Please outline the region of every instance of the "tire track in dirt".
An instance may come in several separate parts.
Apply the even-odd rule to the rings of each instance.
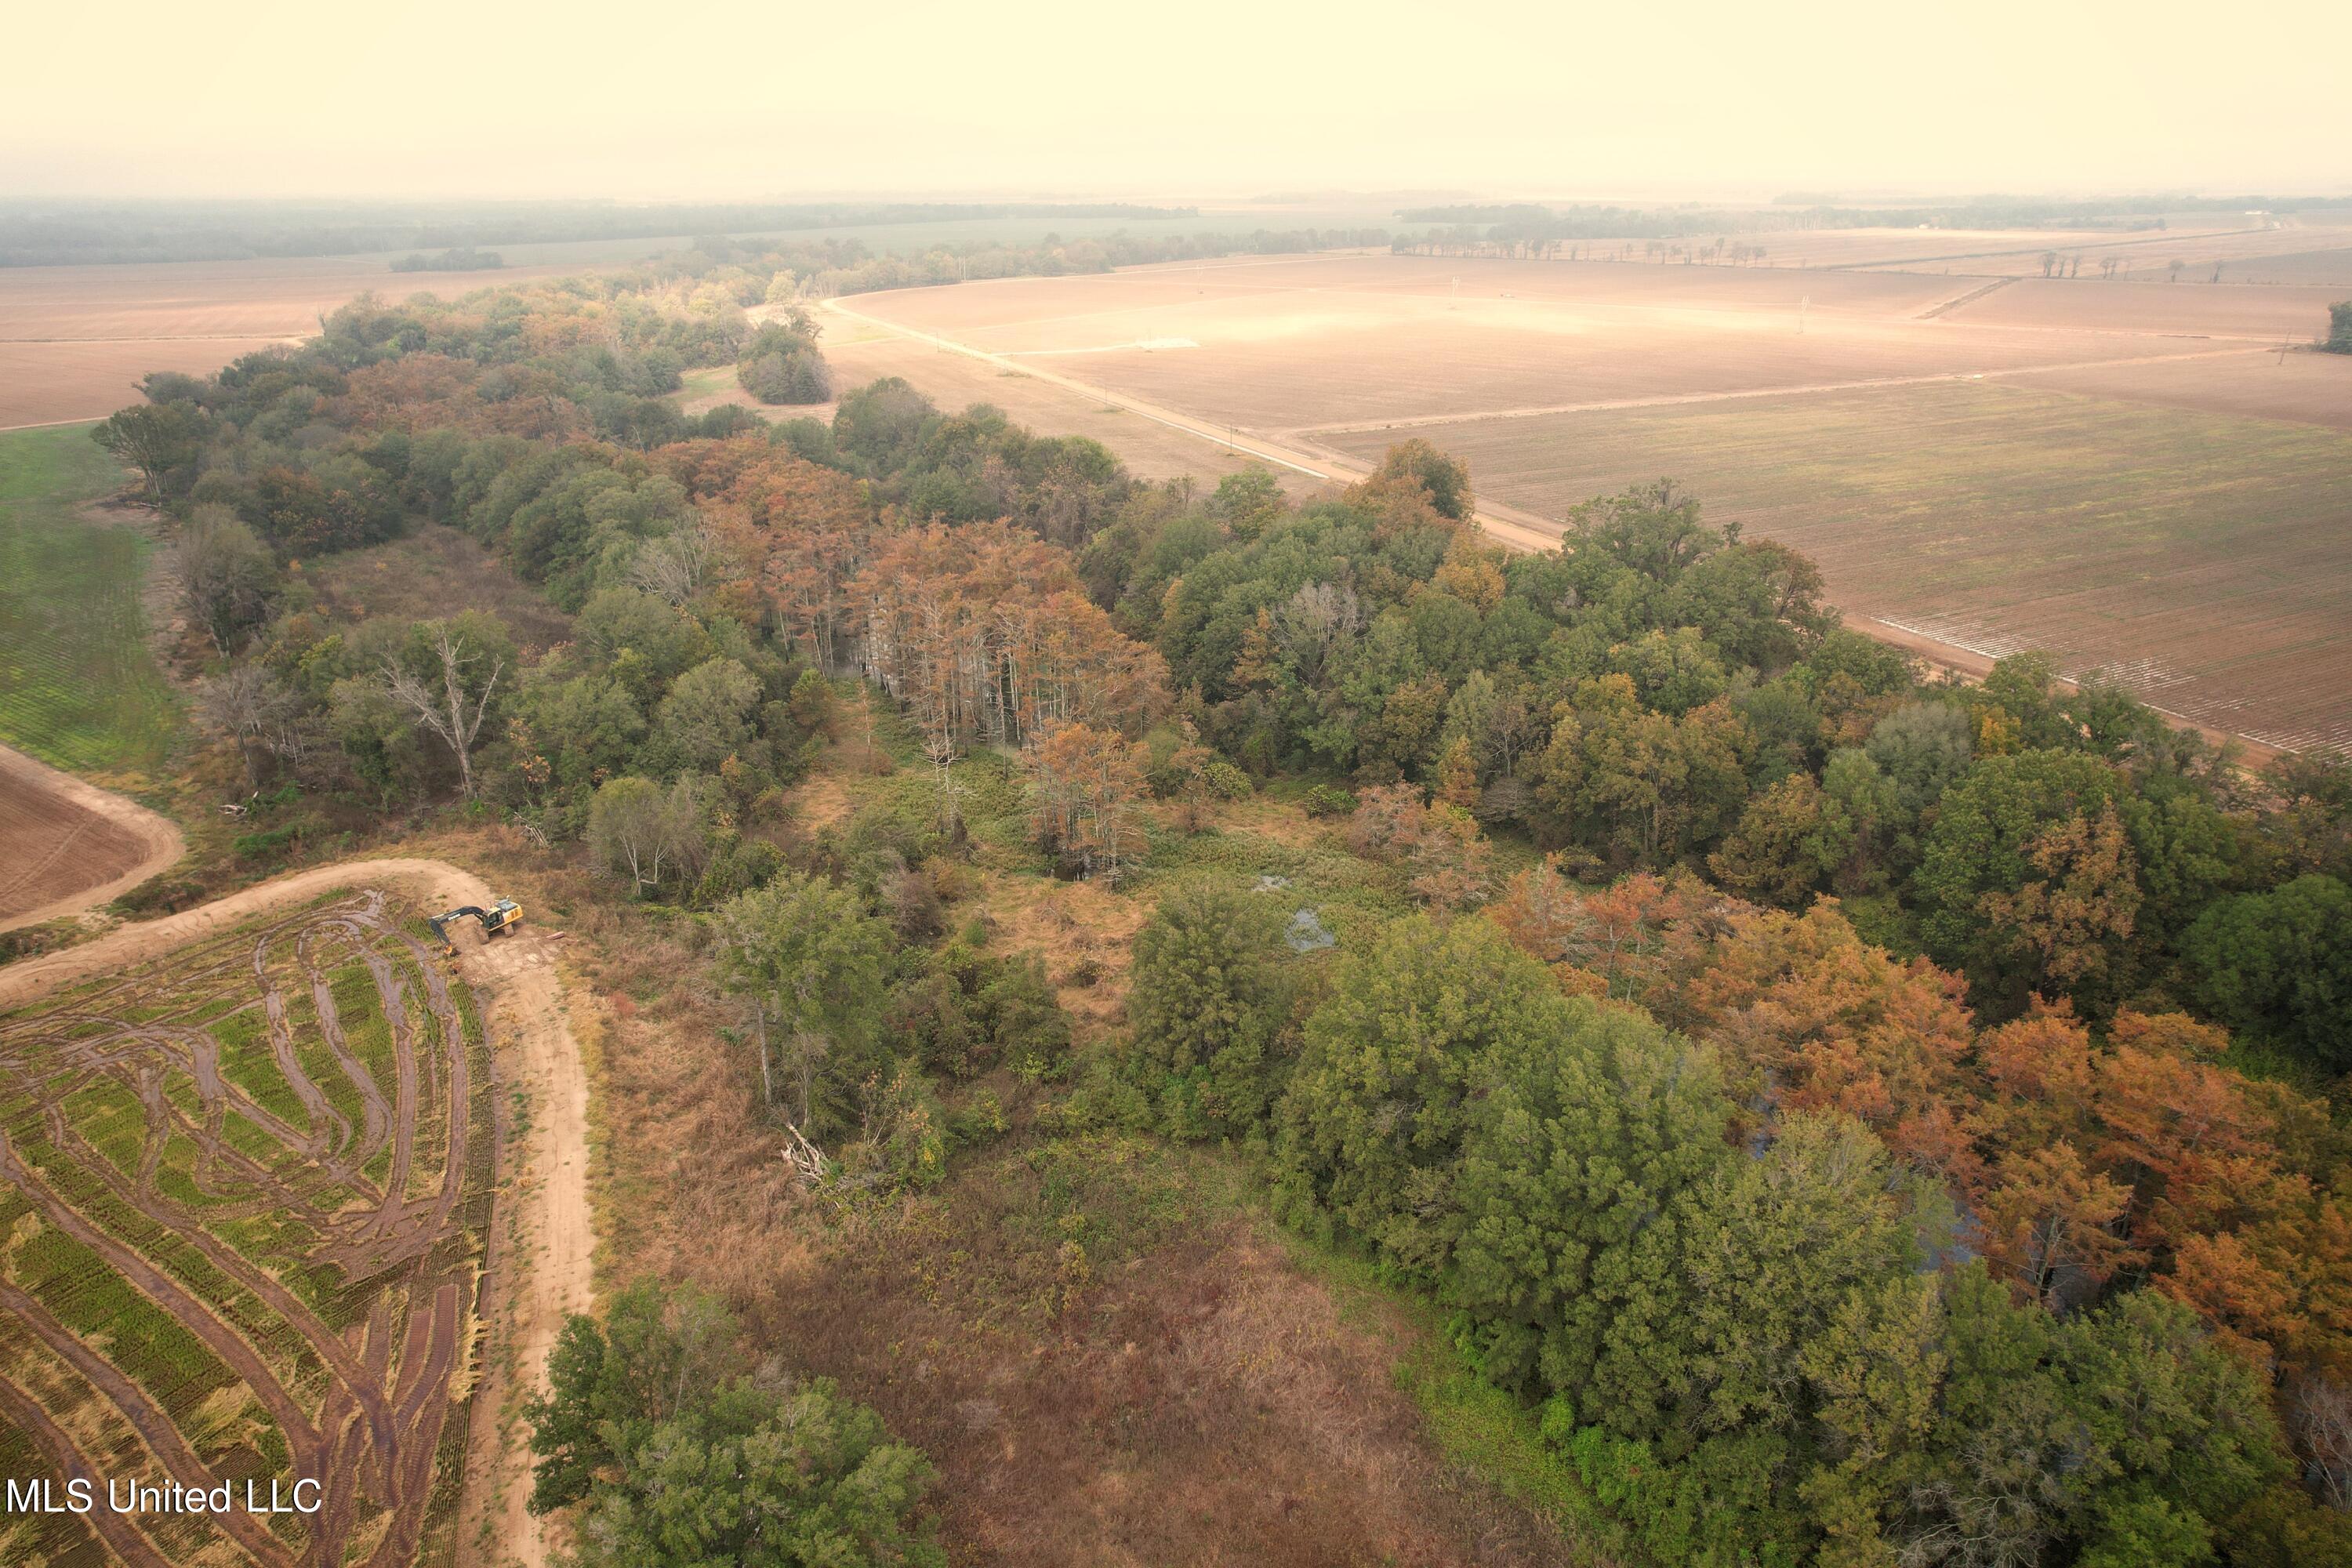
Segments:
[[[38,1301],[13,1285],[0,1281],[0,1304],[31,1330],[52,1352],[106,1395],[173,1479],[191,1488],[208,1488],[219,1484],[189,1447],[179,1429],[141,1388],[55,1320]],[[274,1540],[253,1515],[235,1510],[218,1518],[223,1529],[260,1563],[284,1563],[283,1544]]]
[[[482,1315],[490,1336],[469,1419],[474,1424],[457,1534],[462,1560],[509,1561],[538,1568],[549,1559],[541,1522],[527,1512],[530,1456],[509,1426],[517,1403],[543,1385],[546,1359],[567,1313],[591,1307],[593,1237],[587,1193],[586,1084],[550,943],[529,932],[467,953],[460,969],[481,998],[501,1090],[520,1089],[530,1105],[526,1128],[500,1145]],[[435,906],[488,902],[496,895],[478,876],[441,860],[383,858],[305,870],[171,917],[119,929],[89,943],[0,967],[0,1010],[67,984],[128,968],[254,917],[339,889],[399,884]],[[424,1363],[404,1370],[385,1417],[431,1421],[436,1435],[447,1404],[425,1396],[457,1370],[452,1363],[462,1308],[453,1286],[436,1296],[430,1317],[451,1332],[419,1323],[409,1331],[430,1334]],[[271,1409],[308,1452],[331,1456],[323,1471],[355,1475],[363,1461],[367,1413],[341,1395],[315,1427],[288,1401]],[[262,1395],[276,1381],[241,1337],[225,1331],[211,1344]],[[406,1476],[383,1478],[395,1487],[417,1487],[431,1475],[432,1446],[419,1426],[397,1451]],[[131,1255],[119,1259],[144,1290],[169,1296],[172,1282]],[[0,1390],[0,1412],[13,1416],[31,1397],[11,1384]],[[113,1547],[133,1561],[155,1561],[135,1532]],[[37,1441],[65,1440],[45,1418],[23,1424]],[[22,1170],[12,1152],[0,1147],[0,1163]],[[386,1538],[394,1552],[415,1542]],[[366,1355],[388,1356],[389,1342]]]

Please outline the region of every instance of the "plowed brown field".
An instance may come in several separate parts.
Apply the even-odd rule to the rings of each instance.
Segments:
[[[170,866],[184,853],[180,832],[170,821],[114,794],[94,788],[6,747],[0,745],[0,932],[45,921],[109,900]]]

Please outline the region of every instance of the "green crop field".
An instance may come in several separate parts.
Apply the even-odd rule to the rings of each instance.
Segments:
[[[446,1562],[455,1550],[451,1509],[462,1464],[477,1299],[491,1193],[492,1138],[486,1040],[468,993],[444,976],[426,941],[377,893],[341,894],[53,995],[0,1020],[0,1475],[203,1475],[209,1484],[315,1475],[329,1484],[323,1512],[247,1536],[198,1517],[162,1515],[132,1524],[60,1515],[0,1521],[0,1561],[66,1564],[131,1554],[108,1531],[132,1531],[165,1562],[208,1560],[231,1546],[259,1562],[341,1561],[360,1542],[393,1539],[399,1561]]]
[[[2303,424],[2187,411],[2055,392],[2026,382],[1956,380],[1924,384],[1456,423],[1417,431],[1469,463],[1483,496],[1560,517],[1580,500],[1669,475],[1703,502],[1710,518],[1796,547],[1821,563],[1838,605],[1990,656],[2033,647],[2056,653],[2070,670],[2115,669],[2149,700],[2196,721],[2286,746],[2344,745],[2352,736],[2352,435]],[[1392,434],[1331,433],[1325,444],[1374,460]]]
[[[141,596],[152,543],[133,528],[94,523],[76,515],[79,507],[121,487],[127,476],[90,438],[86,425],[0,433],[0,742],[62,768],[89,773],[155,773],[180,724],[179,707],[150,653]]]

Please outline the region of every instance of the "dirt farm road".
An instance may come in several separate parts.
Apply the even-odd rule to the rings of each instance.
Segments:
[[[1270,441],[1255,435],[1243,442],[1232,429],[1040,367],[1034,363],[1013,359],[846,307],[836,299],[822,301],[824,310],[866,327],[978,360],[1005,372],[1046,383],[1249,457],[1315,479],[1345,484],[1370,476],[1370,467],[1328,452]],[[1557,546],[1561,528],[1535,513],[1507,506],[1486,505],[1478,508],[1476,518],[1490,535],[1514,549],[1540,551]]]
[[[459,1560],[544,1567],[550,1553],[541,1521],[527,1512],[531,1460],[521,1433],[507,1426],[523,1396],[542,1385],[547,1359],[566,1315],[591,1306],[593,1233],[588,1194],[587,1088],[550,940],[526,925],[518,935],[464,948],[459,974],[477,989],[492,1040],[501,1097],[520,1089],[529,1107],[519,1139],[502,1113],[481,1379],[475,1391],[466,1481],[457,1527]],[[333,889],[395,883],[437,907],[493,901],[489,885],[458,867],[429,858],[379,858],[306,869],[179,914],[119,928],[94,942],[0,967],[0,1011],[61,985],[168,951],[206,932]]]

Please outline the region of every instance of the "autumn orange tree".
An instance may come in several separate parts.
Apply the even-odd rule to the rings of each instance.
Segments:
[[[1035,733],[1022,753],[1033,796],[1034,831],[1045,853],[1087,875],[1116,882],[1140,835],[1135,817],[1145,793],[1143,772],[1136,749],[1121,735],[1077,722],[1057,724]]]
[[[1167,706],[1164,666],[1157,654],[1124,637],[1081,590],[1064,552],[1007,524],[911,529],[887,537],[848,588],[859,613],[863,668],[886,689],[937,710],[939,726],[961,742],[1022,747],[1034,732],[1061,724],[1080,724],[1133,733]]]

